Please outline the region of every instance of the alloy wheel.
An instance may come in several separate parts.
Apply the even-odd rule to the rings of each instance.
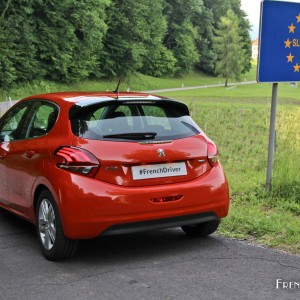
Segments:
[[[38,225],[40,238],[43,245],[46,250],[51,250],[53,247],[55,242],[56,236],[56,221],[54,209],[51,203],[48,199],[43,199],[40,204],[39,208],[38,217]]]

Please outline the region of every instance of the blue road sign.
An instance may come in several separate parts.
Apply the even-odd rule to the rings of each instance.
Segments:
[[[257,82],[296,82],[300,81],[300,3],[266,0],[262,2],[261,13],[260,36],[260,47],[258,67],[257,78]]]

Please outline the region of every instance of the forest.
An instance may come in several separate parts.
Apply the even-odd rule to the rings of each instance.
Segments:
[[[235,62],[231,67],[237,69],[236,74],[243,74],[251,69],[251,41],[249,31],[251,26],[241,6],[240,0],[80,0],[1,0],[0,5],[0,89],[10,89],[17,84],[42,79],[58,82],[72,83],[88,79],[103,79],[124,78],[136,73],[140,73],[156,77],[169,77],[178,76],[197,70],[214,75],[221,74],[227,66],[221,63],[225,54],[234,58]],[[227,24],[229,19],[233,20],[229,31]]]

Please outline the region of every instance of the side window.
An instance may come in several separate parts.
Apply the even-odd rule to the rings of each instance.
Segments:
[[[3,142],[8,142],[13,140],[17,140],[19,137],[19,132],[23,122],[24,122],[25,113],[27,112],[31,103],[23,103],[19,105],[18,105],[11,110],[4,118],[1,122],[0,127],[0,141]]]
[[[25,138],[30,138],[39,137],[44,135],[48,133],[53,127],[56,121],[58,114],[58,109],[55,105],[48,102],[38,102],[38,104],[33,111],[31,117]]]

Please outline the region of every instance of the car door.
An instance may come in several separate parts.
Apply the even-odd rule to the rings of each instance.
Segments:
[[[3,162],[4,159],[6,155],[7,149],[7,143],[3,142],[5,141],[4,140],[0,141],[0,203],[7,205],[8,203],[8,196],[7,185],[6,168],[4,163]]]
[[[9,142],[9,148],[5,160],[6,172],[8,191],[8,197],[10,206],[20,212],[25,214],[29,207],[33,183],[37,177],[41,175],[46,165],[45,162],[50,160],[50,152],[46,150],[48,146],[47,139],[47,135],[54,125],[53,118],[53,113],[55,120],[58,113],[58,109],[54,103],[42,100],[32,100],[30,108],[19,127],[15,138]]]
[[[7,177],[7,164],[9,160],[9,155],[13,141],[16,139],[22,123],[23,123],[30,108],[31,103],[22,103],[15,106],[11,109],[1,118],[0,125],[0,202],[6,206],[10,206],[9,195],[9,189]]]

